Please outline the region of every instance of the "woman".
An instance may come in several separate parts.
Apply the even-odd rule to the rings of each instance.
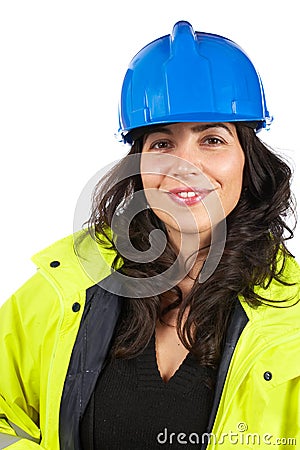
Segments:
[[[300,379],[299,268],[284,244],[286,231],[292,234],[284,220],[291,209],[290,170],[255,134],[271,122],[260,79],[249,59],[235,43],[219,36],[195,32],[187,22],[177,22],[172,33],[149,44],[133,58],[124,80],[120,112],[120,134],[131,146],[129,154],[102,179],[96,191],[88,230],[58,242],[33,258],[40,270],[1,308],[0,448],[25,449],[113,449],[202,447],[207,449],[242,448],[260,449],[275,445],[295,448],[300,437],[299,396]]]

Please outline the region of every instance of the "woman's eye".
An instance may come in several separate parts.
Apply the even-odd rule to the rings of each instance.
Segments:
[[[208,145],[212,145],[214,146],[224,144],[224,142],[221,138],[217,137],[216,137],[212,136],[214,137],[209,137],[205,138],[203,142],[204,142],[204,144]]]
[[[167,141],[157,141],[152,144],[151,143],[150,149],[163,150],[169,149],[170,147],[170,143]]]

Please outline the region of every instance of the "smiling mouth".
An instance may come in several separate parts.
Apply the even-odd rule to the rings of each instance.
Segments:
[[[205,197],[211,193],[215,189],[193,189],[191,188],[187,189],[177,188],[169,191],[167,193],[173,201],[174,201],[179,204],[188,206],[192,206],[196,204],[201,202]]]

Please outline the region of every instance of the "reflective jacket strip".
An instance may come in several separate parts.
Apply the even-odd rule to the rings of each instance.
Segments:
[[[14,436],[2,433],[0,433],[0,448],[1,450],[6,448],[11,445],[20,440],[21,438]]]

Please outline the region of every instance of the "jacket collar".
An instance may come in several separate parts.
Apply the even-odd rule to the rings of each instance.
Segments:
[[[290,325],[299,327],[299,318],[300,312],[297,315],[295,308],[300,311],[300,267],[293,257],[289,256],[284,261],[281,255],[278,256],[278,263],[282,268],[281,280],[290,285],[285,285],[274,279],[272,281],[267,287],[256,286],[254,291],[266,300],[257,308],[250,307],[243,297],[239,295],[239,299],[250,321],[259,321],[266,326],[270,323],[279,323],[283,326],[285,325],[290,326]],[[280,308],[280,314],[278,314],[278,308]]]
[[[111,250],[107,244],[99,245],[90,235],[85,229],[73,234],[63,239],[56,242],[32,257],[32,260],[45,275],[48,279],[57,285],[64,295],[68,297],[81,290],[85,290],[102,280],[113,272],[112,265],[116,260],[117,256],[116,252]],[[282,309],[280,316],[280,320],[293,320],[294,308],[289,308],[285,307],[297,303],[300,299],[300,268],[296,261],[291,257],[287,257],[282,272],[282,280],[288,283],[294,283],[290,286],[286,286],[273,279],[267,288],[256,286],[255,291],[264,298],[271,301],[257,308],[253,308],[247,304],[244,298],[240,295],[239,299],[247,315],[249,320],[261,320],[278,318],[278,306]],[[278,260],[278,264],[283,264],[283,260],[280,254]],[[278,302],[275,309],[267,306],[274,305],[274,301]],[[116,268],[121,267],[122,263],[120,259]]]
[[[32,257],[32,261],[37,265],[39,270],[43,272],[44,276],[59,289],[63,296],[69,297],[80,291],[87,289],[109,275],[112,271],[112,266],[117,254],[104,245],[100,245],[92,238],[88,232],[84,230],[68,236],[56,242]]]

